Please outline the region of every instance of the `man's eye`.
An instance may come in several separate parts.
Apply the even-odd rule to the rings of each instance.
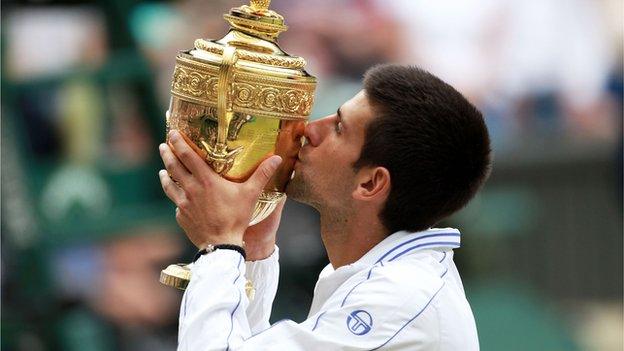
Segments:
[[[338,121],[338,122],[335,123],[335,131],[340,134],[342,131],[342,123]]]

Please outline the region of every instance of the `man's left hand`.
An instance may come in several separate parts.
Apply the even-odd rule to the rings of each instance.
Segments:
[[[170,132],[169,137],[171,145],[162,144],[158,147],[166,169],[159,172],[159,176],[164,192],[176,205],[176,220],[193,244],[199,248],[204,248],[209,244],[232,244],[242,246],[244,233],[248,226],[257,197],[276,170],[281,162],[281,158],[277,156],[270,157],[262,162],[248,180],[242,183],[231,182],[219,176],[185,141],[180,133],[175,130]]]

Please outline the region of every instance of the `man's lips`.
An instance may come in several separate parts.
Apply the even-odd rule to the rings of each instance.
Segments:
[[[296,169],[304,165],[304,160],[302,159],[300,154],[299,154],[293,166],[293,169]]]
[[[306,149],[306,146],[303,146],[303,147],[299,149],[297,156],[297,160],[301,162],[305,161],[304,160],[306,151],[311,151]]]

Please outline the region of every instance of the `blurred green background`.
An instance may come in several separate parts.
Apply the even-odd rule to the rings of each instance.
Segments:
[[[457,226],[464,233],[463,246],[455,255],[476,318],[482,350],[623,350],[622,257],[622,65],[623,53],[622,2],[618,0],[435,0],[390,0],[301,1],[273,0],[271,7],[283,15],[291,28],[278,39],[284,50],[307,59],[307,70],[320,79],[312,119],[329,114],[359,90],[363,71],[377,62],[396,62],[419,65],[446,80],[471,99],[484,113],[494,144],[495,162],[491,180],[471,204],[441,225]],[[193,251],[175,223],[173,207],[161,192],[157,172],[161,167],[156,145],[164,139],[164,113],[168,105],[170,80],[177,51],[190,48],[195,38],[221,38],[228,29],[221,15],[244,2],[231,0],[197,1],[55,1],[2,1],[1,28],[2,196],[1,281],[2,285],[1,346],[3,350],[175,350],[179,292],[157,283],[159,270],[170,263],[189,260]],[[288,201],[279,233],[282,270],[272,321],[287,318],[302,321],[306,316],[317,275],[327,262],[320,240],[317,214],[307,207]]]

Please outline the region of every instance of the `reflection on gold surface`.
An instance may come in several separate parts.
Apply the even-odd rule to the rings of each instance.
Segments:
[[[271,117],[235,113],[228,130],[228,144],[231,149],[241,148],[241,150],[235,158],[233,166],[225,173],[221,175],[227,179],[239,182],[245,181],[263,160],[273,155],[280,155],[284,161],[264,189],[269,191],[283,192],[293,169],[301,143],[306,121],[300,120],[283,120]],[[172,129],[178,130],[185,134],[198,148],[203,149],[202,141],[212,144],[216,142],[218,126],[216,114],[216,109],[185,101],[176,97],[172,97],[167,126],[168,131]]]

